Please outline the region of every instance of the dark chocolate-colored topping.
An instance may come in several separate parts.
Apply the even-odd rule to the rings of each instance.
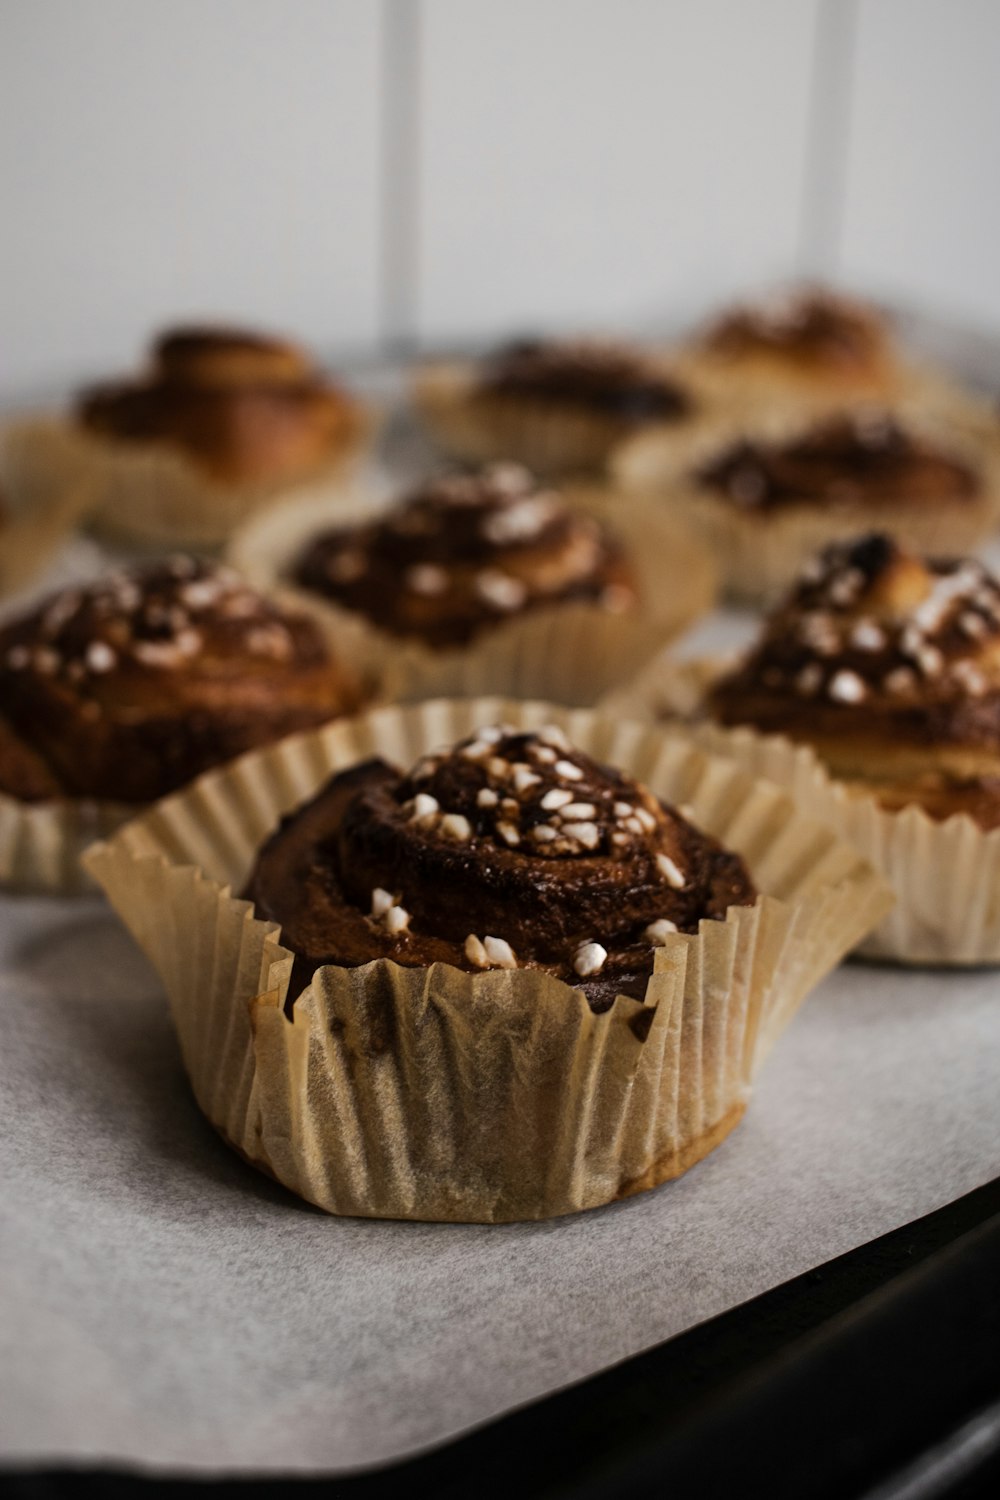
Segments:
[[[977,560],[921,562],[887,535],[873,534],[828,548],[806,572],[785,602],[768,618],[759,642],[740,666],[717,683],[710,700],[713,713],[726,724],[752,723],[767,731],[787,733],[807,740],[847,734],[909,744],[960,743],[1000,749],[1000,585]]]
[[[692,404],[689,394],[638,350],[609,342],[524,340],[508,345],[492,357],[483,367],[479,383],[483,392],[577,406],[607,415],[629,425],[675,420],[689,413]]]
[[[502,620],[549,603],[589,599],[611,610],[627,609],[636,602],[631,574],[617,541],[594,520],[570,508],[557,491],[541,488],[526,469],[510,463],[492,465],[475,472],[452,472],[429,481],[383,517],[363,525],[326,532],[313,539],[296,562],[293,577],[301,584],[364,616],[390,634],[419,639],[435,649],[461,645]]]
[[[384,956],[406,966],[446,962],[467,970],[520,967],[544,970],[583,990],[595,1011],[608,1008],[618,992],[641,998],[652,970],[655,947],[673,930],[693,932],[703,918],[722,918],[730,905],[752,903],[757,895],[741,860],[627,776],[575,751],[556,727],[527,734],[492,725],[445,753],[428,756],[405,776],[382,761],[370,761],[332,779],[313,800],[287,818],[261,850],[247,889],[259,916],[282,923],[282,941],[296,953],[295,994],[324,962],[356,966]]]
[[[731,311],[710,327],[703,341],[711,352],[734,358],[763,353],[783,355],[792,362],[838,370],[860,369],[878,364],[885,352],[886,336],[877,314],[860,304],[817,290],[806,289]]]
[[[315,623],[307,615],[290,613],[253,591],[233,571],[180,556],[152,566],[118,574],[86,588],[66,590],[0,629],[0,714],[12,734],[30,745],[64,795],[97,797],[126,802],[148,802],[246,749],[323,722],[361,703],[359,682],[332,657]],[[0,740],[0,788],[26,797],[24,778]]]
[[[789,506],[808,505],[834,510],[939,504],[974,499],[981,493],[977,477],[967,465],[910,432],[888,413],[872,410],[834,417],[786,444],[743,439],[697,472],[696,483],[703,489],[722,494],[732,504],[745,512],[762,514]]]

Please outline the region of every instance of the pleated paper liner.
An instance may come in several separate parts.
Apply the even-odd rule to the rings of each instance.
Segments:
[[[889,895],[868,865],[826,829],[801,817],[782,793],[663,731],[542,704],[488,699],[392,707],[289,740],[210,774],[87,853],[86,863],[164,980],[193,1092],[205,1114],[239,1152],[305,1198],[333,1213],[411,1219],[495,1222],[566,1214],[642,1190],[679,1174],[715,1146],[737,1124],[766,1053],[808,993],[886,910]],[[578,990],[529,969],[466,974],[447,965],[408,970],[383,959],[354,970],[325,966],[285,1014],[291,959],[276,925],[255,919],[250,903],[237,899],[261,842],[283,814],[307,798],[332,774],[376,753],[400,767],[497,719],[528,728],[559,722],[580,749],[633,773],[743,855],[762,894],[754,907],[731,909],[725,921],[703,921],[697,936],[673,935],[659,952],[644,1001],[619,996],[610,1011],[595,1016]]]
[[[11,426],[0,433],[0,501],[8,513],[0,518],[0,599],[28,587],[93,508],[96,493],[83,474],[62,483],[50,483],[33,460],[37,440],[32,423],[22,422]]]
[[[216,548],[253,514],[276,503],[307,481],[337,486],[356,472],[374,434],[375,414],[359,407],[338,439],[332,443],[328,458],[305,474],[262,482],[227,483],[208,476],[183,454],[165,445],[117,443],[93,435],[66,419],[37,420],[19,425],[14,433],[25,466],[30,468],[39,486],[56,495],[84,484],[93,499],[89,518],[95,530],[112,541],[147,548]]]
[[[1000,448],[920,407],[899,405],[896,412],[910,426],[959,459],[968,462],[981,477],[980,494],[973,499],[943,499],[937,504],[858,506],[837,510],[815,502],[787,503],[772,511],[752,512],[691,483],[690,474],[744,436],[778,442],[792,439],[809,425],[798,411],[793,419],[780,412],[733,414],[705,429],[683,448],[654,431],[636,437],[617,449],[610,463],[613,480],[623,491],[661,505],[705,542],[718,564],[724,589],[735,598],[757,602],[769,599],[793,582],[807,561],[826,545],[875,529],[888,532],[924,556],[954,556],[973,551],[996,529],[1000,518]]]
[[[704,692],[727,664],[719,659],[679,663],[664,656],[631,685],[602,704],[602,710],[666,724],[671,721],[711,754],[727,756],[753,776],[766,779],[791,795],[798,806],[846,840],[883,875],[896,896],[894,908],[856,950],[860,956],[918,966],[975,966],[1000,964],[1000,829],[984,831],[964,812],[939,822],[913,803],[901,810],[885,810],[870,792],[833,779],[811,749],[775,735],[763,735],[747,727],[728,729],[703,720]]]
[[[298,500],[266,513],[240,530],[228,550],[227,559],[257,587],[282,594],[288,601],[362,634],[364,659],[381,672],[392,672],[403,701],[438,696],[476,696],[487,691],[520,698],[545,698],[571,705],[587,705],[628,677],[715,604],[715,567],[702,542],[678,526],[660,507],[637,504],[620,507],[600,489],[577,486],[564,492],[571,502],[608,523],[623,543],[637,576],[639,607],[618,614],[586,601],[555,602],[500,621],[466,647],[438,651],[377,629],[361,616],[288,582],[296,559],[310,539],[324,529],[370,516],[377,507],[372,500],[303,492]]]
[[[479,386],[479,366],[472,362],[453,361],[425,365],[413,376],[412,393],[415,407],[439,449],[465,461],[518,460],[540,475],[602,475],[612,450],[627,437],[630,424],[614,415],[574,408],[570,403],[549,403],[526,397],[491,395]],[[711,392],[682,378],[670,359],[664,359],[664,372],[692,391],[692,411],[661,425],[664,435],[683,443],[711,417],[714,405]]]

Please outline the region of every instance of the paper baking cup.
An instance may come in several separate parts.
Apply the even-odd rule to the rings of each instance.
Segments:
[[[763,778],[785,790],[808,815],[825,823],[883,875],[897,897],[894,907],[857,950],[861,956],[915,965],[971,966],[1000,964],[1000,828],[985,832],[964,812],[936,821],[914,803],[900,810],[884,809],[870,792],[833,779],[810,747],[745,727],[726,728],[697,719],[708,687],[729,664],[718,659],[679,663],[663,658],[624,691],[602,705],[605,711],[663,722],[674,719],[693,740],[711,753],[728,757],[753,776]]]
[[[239,525],[262,508],[277,504],[285,494],[296,492],[303,482],[337,485],[356,470],[374,432],[375,416],[359,408],[350,427],[332,449],[328,460],[307,473],[264,483],[223,483],[208,476],[181,453],[163,445],[118,443],[95,436],[70,421],[53,419],[25,424],[15,434],[25,467],[30,467],[38,485],[54,496],[84,485],[92,498],[89,517],[94,528],[113,541],[153,548],[213,548],[223,543]]]
[[[412,385],[413,403],[437,445],[448,454],[469,461],[517,460],[541,475],[602,474],[611,451],[631,430],[629,422],[597,411],[578,410],[570,403],[549,403],[526,396],[496,395],[482,389],[479,382],[480,366],[471,362],[445,362],[426,365],[416,372]],[[695,403],[690,414],[661,425],[664,433],[683,441],[690,432],[699,428],[706,415],[703,403],[709,393],[692,390]]]
[[[19,592],[39,573],[95,505],[94,489],[82,474],[69,482],[52,482],[35,461],[39,442],[51,443],[58,455],[59,434],[51,432],[51,424],[22,421],[0,432],[0,501],[7,509],[7,515],[0,518],[0,598]]]
[[[287,741],[209,775],[87,853],[85,862],[163,978],[195,1096],[211,1122],[248,1160],[329,1212],[376,1217],[485,1222],[542,1218],[588,1208],[653,1186],[686,1170],[739,1122],[764,1055],[810,990],[886,909],[889,896],[872,870],[828,830],[799,816],[783,793],[661,731],[546,705],[483,699],[386,709]],[[744,855],[762,895],[753,907],[730,909],[726,921],[703,921],[696,936],[673,935],[659,951],[644,1001],[619,996],[608,1013],[594,1015],[579,991],[538,972],[519,970],[469,975],[445,964],[407,970],[383,959],[354,970],[325,966],[285,1014],[292,959],[275,924],[256,919],[251,904],[230,894],[243,888],[260,844],[283,814],[312,795],[329,776],[374,754],[405,767],[427,751],[497,719],[527,728],[558,722],[582,750],[629,770]]]
[[[464,648],[439,651],[378,630],[361,617],[288,582],[296,560],[311,538],[329,527],[368,518],[380,507],[355,497],[354,503],[315,491],[263,514],[238,532],[227,553],[228,561],[261,590],[280,591],[285,599],[356,633],[357,650],[382,676],[391,673],[401,699],[476,696],[488,692],[519,698],[543,698],[575,706],[587,705],[629,677],[715,604],[716,569],[703,543],[679,526],[661,506],[636,503],[623,506],[599,488],[578,485],[564,490],[567,500],[606,523],[620,539],[638,579],[639,608],[616,614],[589,602],[575,601],[542,606],[498,623]]]
[[[885,531],[924,556],[960,555],[976,549],[996,529],[1000,516],[1000,442],[993,449],[971,433],[930,418],[925,408],[899,407],[900,415],[959,459],[967,460],[982,477],[982,494],[974,500],[934,506],[861,507],[837,513],[814,503],[784,505],[771,513],[752,514],[691,484],[689,474],[743,436],[759,437],[769,441],[789,440],[804,429],[800,412],[792,422],[780,413],[734,416],[714,424],[681,450],[654,432],[635,437],[615,451],[611,463],[612,480],[625,492],[665,506],[681,523],[701,537],[718,563],[722,584],[731,597],[754,602],[766,601],[793,582],[807,561],[824,547],[874,529]]]

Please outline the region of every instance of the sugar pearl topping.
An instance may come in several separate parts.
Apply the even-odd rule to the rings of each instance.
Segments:
[[[112,575],[88,587],[67,590],[6,630],[9,643],[0,654],[0,670],[37,672],[79,684],[128,670],[161,674],[186,668],[204,653],[236,652],[267,661],[284,662],[296,653],[296,638],[286,616],[272,603],[256,593],[233,570],[185,557],[175,557],[164,563]]]
[[[675,891],[687,883],[679,852],[671,844],[673,824],[670,817],[649,791],[573,750],[561,729],[553,725],[525,734],[503,724],[483,727],[452,749],[422,758],[401,786],[401,815],[427,837],[464,845],[491,844],[521,857],[555,859],[594,856],[619,860],[634,858],[639,849],[649,857],[654,878]]]
[[[761,642],[744,669],[768,689],[843,706],[862,705],[874,697],[902,698],[933,693],[946,696],[979,696],[1000,686],[1000,585],[978,560],[923,562],[887,536],[878,533],[830,547],[806,568],[790,597],[768,620]]]

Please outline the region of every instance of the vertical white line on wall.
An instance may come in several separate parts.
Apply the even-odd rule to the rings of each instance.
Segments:
[[[818,0],[814,49],[812,87],[807,128],[798,259],[800,272],[806,276],[835,279],[840,267],[850,139],[852,97],[859,0]]]
[[[409,353],[417,339],[419,254],[420,160],[421,0],[382,0],[381,138],[379,331],[383,352],[395,356]]]

